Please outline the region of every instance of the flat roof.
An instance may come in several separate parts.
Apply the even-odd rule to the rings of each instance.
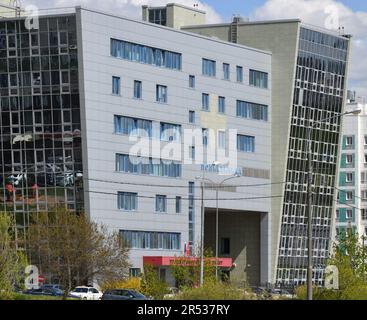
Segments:
[[[255,25],[268,25],[279,24],[294,23],[298,23],[305,27],[313,30],[345,39],[351,35],[343,35],[338,33],[337,31],[328,29],[303,22],[300,18],[295,18],[293,19],[283,19],[271,20],[249,21],[242,21],[238,22],[238,26]],[[193,28],[197,29],[204,28],[227,27],[231,26],[233,22],[228,22],[229,23],[206,24],[194,25],[188,26],[184,26],[180,29],[189,29]]]
[[[111,13],[88,8],[81,6],[76,6],[74,7],[67,7],[47,9],[40,9],[40,17],[54,17],[68,15],[72,14],[76,14],[78,10],[82,10],[91,12],[119,19],[133,22],[148,26],[152,28],[161,29],[172,32],[184,34],[191,37],[204,39],[229,46],[245,49],[263,54],[272,55],[272,52],[251,47],[241,44],[233,43],[228,41],[224,41],[217,38],[205,36],[190,32],[172,28],[140,20],[125,16],[118,15]],[[0,21],[7,21],[22,20],[26,18],[26,16],[22,16],[20,17],[16,17],[0,19]]]
[[[184,5],[176,3],[169,3],[164,6],[156,6],[142,5],[142,8],[155,9],[161,9],[166,8],[170,6],[175,6],[179,7],[196,12],[203,13],[201,14],[206,14],[206,11],[201,10],[193,7],[191,7]]]

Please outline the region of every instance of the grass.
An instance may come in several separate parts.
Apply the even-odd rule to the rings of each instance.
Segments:
[[[47,300],[51,300],[55,301],[59,300],[59,301],[63,300],[63,297],[43,296],[28,295],[19,293],[6,293],[8,294],[3,293],[1,294],[0,295],[0,300],[32,300],[30,301],[40,300],[44,301]],[[79,300],[77,299],[71,298],[67,298],[67,300]]]

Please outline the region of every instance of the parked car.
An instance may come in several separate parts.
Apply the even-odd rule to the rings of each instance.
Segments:
[[[65,287],[63,285],[57,284],[45,284],[40,287],[42,289],[55,289],[59,290],[63,292],[65,292]]]
[[[150,300],[142,294],[138,292],[133,290],[121,289],[109,289],[104,292],[104,293],[102,297],[102,300]]]
[[[104,295],[100,291],[93,287],[81,286],[74,288],[69,294],[69,297],[74,298],[76,298],[84,300],[101,300],[102,295]]]
[[[64,295],[64,291],[61,290],[56,288],[41,288],[37,289],[33,289],[27,290],[23,294],[30,295],[45,296],[49,296],[60,297]]]

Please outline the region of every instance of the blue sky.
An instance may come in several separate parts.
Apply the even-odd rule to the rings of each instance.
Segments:
[[[249,16],[255,9],[267,1],[263,0],[226,0],[228,1],[220,0],[206,0],[202,1],[213,7],[216,11],[220,13],[222,17],[225,21],[229,20],[233,14],[239,14],[243,16]],[[363,0],[342,0],[338,2],[341,2],[355,11],[367,11],[367,1]]]

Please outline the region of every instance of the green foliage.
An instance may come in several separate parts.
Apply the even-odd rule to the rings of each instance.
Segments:
[[[0,292],[11,292],[17,287],[22,288],[24,281],[24,270],[28,263],[25,254],[19,250],[16,245],[14,230],[15,230],[15,226],[14,219],[8,213],[0,213]]]
[[[142,282],[143,281],[139,278],[131,278],[127,279],[113,281],[109,281],[102,284],[101,287],[102,291],[104,291],[108,289],[129,289],[141,292]]]
[[[200,257],[199,256],[193,257],[177,257],[173,263],[171,268],[172,274],[176,281],[179,288],[184,287],[193,287],[198,285],[200,280],[200,263],[198,263]],[[204,283],[206,282],[210,283],[215,282],[215,262],[213,259],[213,254],[211,250],[206,250],[204,254]]]
[[[248,296],[245,296],[244,291],[228,283],[224,283],[212,281],[206,281],[203,287],[199,287],[195,288],[191,287],[184,287],[179,295],[174,299],[179,300],[243,300],[252,299]],[[251,298],[254,299],[254,297]]]
[[[141,293],[148,297],[152,297],[157,300],[161,300],[165,297],[163,296],[168,293],[168,288],[167,284],[159,279],[157,269],[153,267],[155,266],[145,264],[147,265],[144,265],[144,272],[142,277],[141,286]]]
[[[328,290],[324,288],[314,288],[313,293],[314,300],[367,300],[367,249],[363,244],[365,240],[365,237],[359,238],[357,234],[349,233],[349,234],[340,238],[339,243],[334,245],[334,251],[333,258],[329,260],[329,265],[336,266],[339,272],[339,290]],[[307,299],[307,292],[306,287],[301,287],[297,289],[297,297],[300,299]]]
[[[16,293],[0,293],[0,300],[63,300],[63,298],[62,297],[44,296],[40,296],[28,295]],[[71,298],[66,299],[69,300],[77,300],[79,299]]]

